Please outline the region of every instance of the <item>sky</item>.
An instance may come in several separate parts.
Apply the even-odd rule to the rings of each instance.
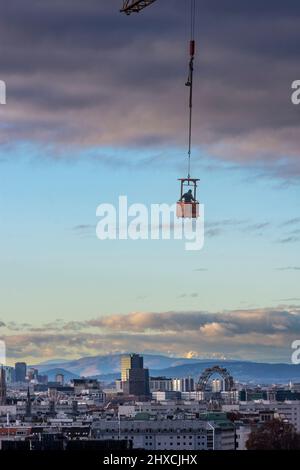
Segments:
[[[121,0],[14,0],[0,7],[0,77],[7,85],[7,104],[0,107],[0,336],[6,343],[9,364],[21,358],[31,362],[59,357],[72,358],[90,355],[132,351],[204,358],[209,357],[277,362],[291,362],[291,341],[300,338],[300,209],[299,187],[300,171],[300,107],[291,103],[291,83],[299,78],[300,3],[294,0],[280,1],[197,0],[192,174],[200,178],[199,199],[205,208],[205,242],[202,251],[186,251],[182,240],[122,240],[100,241],[96,236],[96,209],[100,203],[117,204],[119,195],[127,195],[129,203],[172,204],[179,198],[178,178],[186,175],[188,89],[184,86],[188,71],[189,1],[159,0],[142,13],[128,17],[119,13]]]

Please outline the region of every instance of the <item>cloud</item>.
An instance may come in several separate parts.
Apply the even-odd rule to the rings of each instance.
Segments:
[[[106,148],[111,147],[143,149],[150,149],[154,157],[149,157],[147,165],[161,165],[161,159],[156,158],[158,146],[165,154],[167,149],[185,145],[187,91],[184,86],[187,70],[185,3],[180,0],[170,0],[162,2],[139,15],[128,18],[118,13],[121,1],[103,2],[96,0],[44,0],[40,3],[33,0],[16,0],[1,6],[0,28],[1,76],[7,83],[8,103],[5,109],[5,126],[0,129],[0,143],[11,148],[13,143],[28,141],[49,146],[54,159],[78,154],[87,150],[105,164],[130,166],[136,162],[136,157],[107,156]],[[291,83],[299,76],[298,58],[300,2],[274,0],[270,8],[269,2],[228,0],[225,8],[220,0],[201,0],[198,7],[197,34],[199,45],[195,66],[196,78],[195,84],[194,142],[200,151],[196,161],[204,153],[219,162],[227,162],[252,169],[258,174],[298,181],[300,174],[298,108],[291,104]]]
[[[261,235],[266,229],[271,227],[271,223],[269,221],[259,222],[251,222],[251,220],[233,219],[223,219],[225,220],[213,221],[209,221],[206,223],[205,236],[212,238],[225,234],[229,230],[237,230],[241,232],[250,234],[255,235]]]
[[[260,223],[256,223],[251,225],[246,226],[244,230],[247,232],[261,232],[265,229],[270,227],[270,222],[264,222]]]
[[[200,295],[198,293],[194,292],[192,293],[185,293],[178,295],[178,298],[185,298],[189,297],[192,298],[196,298]]]
[[[95,229],[95,224],[80,224],[73,227],[74,232],[75,231],[84,231],[88,230]]]
[[[288,267],[284,267],[276,268],[276,270],[281,271],[296,271],[300,270],[300,266],[286,266]]]
[[[257,309],[238,310],[230,312],[211,313],[205,312],[165,312],[161,313],[141,312],[134,312],[127,315],[112,315],[88,321],[90,326],[116,331],[131,331],[136,332],[159,331],[171,331],[175,332],[180,331],[201,331],[202,328],[208,325],[222,325],[230,335],[246,335],[254,333],[265,334],[273,334],[279,328],[296,333],[300,333],[300,309],[291,309],[293,310]]]
[[[213,354],[229,356],[236,359],[250,359],[264,361],[290,361],[292,340],[300,338],[300,307],[294,306],[287,307],[246,309],[209,313],[204,311],[168,312],[133,312],[126,315],[112,315],[76,322],[55,322],[38,327],[30,326],[20,332],[7,330],[2,336],[6,343],[9,358],[49,359],[55,357],[73,357],[131,351],[133,346],[136,351],[163,353],[185,357],[191,350],[198,357],[206,357]]]
[[[298,301],[296,302],[300,301],[300,297],[296,297],[292,298],[280,299],[280,301],[289,302],[294,301]]]
[[[282,223],[282,226],[288,226],[300,224],[300,217],[295,217],[291,219],[289,219],[287,220]]]
[[[277,240],[277,243],[286,244],[292,243],[296,243],[300,241],[300,236],[286,236],[288,237],[284,237]]]

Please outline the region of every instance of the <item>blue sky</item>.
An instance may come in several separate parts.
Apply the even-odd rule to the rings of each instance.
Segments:
[[[5,287],[2,297],[2,317],[7,321],[12,318],[34,322],[38,319],[49,321],[55,317],[79,320],[83,317],[137,310],[163,311],[167,309],[191,309],[200,308],[209,311],[278,305],[285,299],[297,297],[299,274],[296,270],[278,270],[277,268],[297,266],[300,262],[295,243],[279,243],[296,227],[283,224],[297,217],[299,210],[299,191],[297,186],[281,187],[280,182],[263,178],[257,179],[246,171],[216,170],[212,172],[201,170],[200,200],[205,204],[205,220],[208,232],[203,250],[196,252],[186,252],[182,241],[101,241],[97,239],[94,227],[97,223],[96,208],[102,202],[116,203],[118,195],[127,195],[129,203],[140,202],[146,204],[177,201],[178,188],[176,168],[169,168],[128,171],[123,169],[117,171],[92,160],[78,159],[75,163],[64,159],[57,161],[42,159],[39,148],[19,148],[17,158],[3,161],[1,167],[1,233],[2,257],[1,284]],[[210,234],[216,224],[221,233]],[[270,224],[261,228],[255,224]]]

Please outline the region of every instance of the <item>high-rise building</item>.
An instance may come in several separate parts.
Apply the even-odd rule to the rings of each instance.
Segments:
[[[8,366],[3,366],[5,371],[6,378],[6,382],[7,384],[11,384],[11,383],[15,382],[15,371],[14,367]]]
[[[143,357],[137,354],[131,354],[129,355],[125,355],[121,357],[121,376],[122,388],[124,393],[129,395],[142,396],[149,396],[150,392],[149,387],[149,370],[143,367]]]
[[[195,390],[195,385],[193,377],[187,377],[185,378],[174,378],[173,381],[173,391],[186,392],[191,392]]]
[[[0,404],[1,406],[6,405],[6,376],[4,367],[1,367],[0,370]]]
[[[128,354],[130,355],[125,355],[121,356],[121,380],[123,381],[127,381],[129,376],[129,370],[134,369],[143,369],[143,357],[138,354]]]
[[[15,378],[16,382],[25,382],[27,370],[27,366],[25,362],[17,362],[15,365]]]

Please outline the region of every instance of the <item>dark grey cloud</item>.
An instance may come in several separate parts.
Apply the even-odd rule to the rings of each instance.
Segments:
[[[95,0],[15,0],[1,5],[0,28],[1,78],[7,82],[8,103],[5,109],[6,126],[0,130],[0,142],[11,147],[15,142],[33,141],[62,147],[62,154],[74,155],[73,149],[112,146],[151,149],[156,156],[158,146],[163,149],[185,144],[187,90],[184,86],[187,62],[186,3],[181,0],[159,0],[142,14],[126,18],[118,13],[121,0],[106,2]],[[299,144],[299,107],[291,105],[291,82],[299,78],[300,4],[295,0],[272,0],[245,2],[235,0],[198,0],[197,39],[199,43],[196,64],[195,113],[195,143],[207,154],[217,160],[252,169],[258,174],[294,180],[300,177]],[[108,158],[104,151],[96,157],[105,163],[113,164],[114,158]],[[127,157],[122,160],[123,165],[131,165],[134,158]],[[156,157],[140,164],[158,165]]]

